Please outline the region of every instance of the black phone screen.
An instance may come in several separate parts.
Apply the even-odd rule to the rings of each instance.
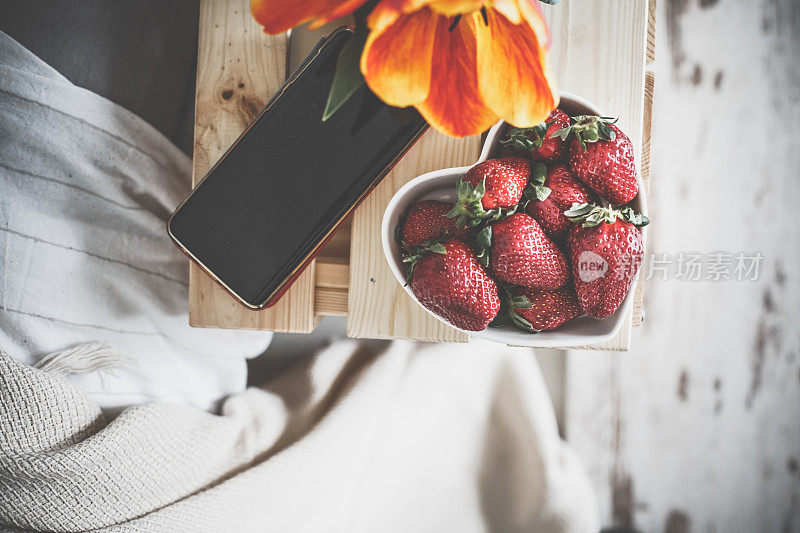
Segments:
[[[250,307],[260,307],[279,289],[360,199],[383,175],[428,126],[414,108],[392,108],[383,103],[364,85],[326,122],[321,120],[333,79],[339,53],[353,32],[339,30],[321,43],[280,92],[174,213],[167,228],[174,241]]]

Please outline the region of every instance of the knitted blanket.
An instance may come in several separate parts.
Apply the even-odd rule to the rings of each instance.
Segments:
[[[130,407],[108,424],[87,394],[57,376],[21,364],[5,354],[0,355],[0,524],[35,531],[195,531],[363,532],[598,531],[596,506],[585,472],[568,447],[559,439],[551,403],[531,351],[481,343],[465,346],[394,342],[381,351],[371,351],[350,341],[333,346],[263,386],[228,398],[219,417],[189,406],[161,403]]]

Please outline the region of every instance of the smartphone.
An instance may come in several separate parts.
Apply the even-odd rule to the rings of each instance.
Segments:
[[[393,108],[383,103],[364,85],[326,122],[321,119],[332,83],[339,53],[354,33],[350,28],[341,28],[322,40],[304,62],[176,210],[168,222],[168,233],[177,246],[242,304],[250,309],[260,309],[274,304],[308,264],[326,240],[424,132],[429,126],[414,108]]]

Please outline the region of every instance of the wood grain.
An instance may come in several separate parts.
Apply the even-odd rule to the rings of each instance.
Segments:
[[[645,67],[644,100],[642,126],[642,142],[640,166],[640,173],[643,181],[645,193],[650,195],[651,161],[652,110],[654,101],[655,75],[653,71],[655,58],[656,16],[657,0],[648,0],[648,7]],[[642,275],[635,288],[635,296],[632,317],[632,326],[636,327],[641,325],[644,319],[644,296],[646,279]]]
[[[645,158],[642,152],[643,146],[650,141],[644,139],[645,90],[645,68],[647,56],[650,3],[646,0],[621,0],[614,2],[597,2],[593,0],[572,0],[553,6],[543,5],[543,10],[550,26],[552,36],[551,63],[561,89],[581,96],[591,101],[608,115],[618,117],[620,127],[627,133],[637,150],[637,164],[640,169]],[[570,347],[577,349],[626,350],[630,348],[632,317],[617,337],[609,342],[590,346]],[[637,321],[642,317],[643,279],[635,290],[634,315]]]
[[[449,327],[426,313],[401,288],[390,271],[382,252],[380,233],[381,220],[388,201],[401,186],[418,175],[437,169],[463,165],[475,162],[480,154],[480,136],[463,139],[453,139],[431,130],[426,133],[387,176],[356,211],[353,221],[350,262],[350,280],[347,335],[353,337],[384,338],[405,338],[428,341],[466,342],[469,336]]]
[[[251,17],[248,0],[233,0],[227,1],[203,0],[200,8],[193,172],[193,184],[197,183],[235,140],[282,84],[285,77],[287,54],[287,35],[266,36]],[[315,265],[308,267],[282,299],[272,308],[261,311],[246,310],[193,263],[190,267],[189,317],[192,326],[253,329],[267,329],[275,331],[310,332],[314,326],[314,293]]]
[[[649,205],[654,220],[649,229],[649,251],[671,256],[692,250],[707,256],[718,250],[764,254],[763,269],[757,279],[722,281],[681,279],[673,269],[664,279],[657,275],[646,283],[646,321],[635,331],[630,353],[570,352],[567,359],[565,437],[586,466],[599,501],[603,528],[627,525],[631,530],[665,532],[800,531],[800,305],[800,246],[800,227],[789,221],[800,198],[799,163],[800,122],[786,118],[800,116],[799,74],[796,55],[800,25],[795,0],[754,0],[748,3],[659,1],[654,69],[655,99]],[[748,141],[746,154],[738,140],[743,115],[748,117]],[[780,136],[770,135],[776,123],[785,125]],[[733,204],[740,216],[728,217]]]

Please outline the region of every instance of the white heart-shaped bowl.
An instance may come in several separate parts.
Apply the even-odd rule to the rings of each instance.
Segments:
[[[402,261],[401,251],[395,237],[395,230],[401,218],[414,203],[423,200],[441,200],[451,202],[456,202],[455,186],[458,177],[463,176],[473,165],[433,171],[414,178],[397,191],[388,204],[382,220],[381,232],[383,251],[392,272],[397,281],[414,301],[424,310],[441,321],[453,327],[450,323],[421,305],[406,282],[406,266]],[[614,315],[601,320],[581,317],[566,324],[555,330],[534,334],[523,332],[510,325],[500,328],[488,328],[480,332],[464,331],[470,335],[495,342],[518,346],[555,348],[588,345],[606,342],[615,337],[629,318],[634,298],[635,287],[639,275],[638,271],[628,294]],[[583,115],[603,115],[594,105],[582,98],[562,91],[559,107],[570,116]],[[479,158],[475,164],[500,155],[499,138],[510,126],[501,120],[490,129]],[[639,176],[639,194],[629,203],[635,211],[647,214],[646,200],[642,180]],[[646,239],[646,232],[644,227],[642,239]]]

